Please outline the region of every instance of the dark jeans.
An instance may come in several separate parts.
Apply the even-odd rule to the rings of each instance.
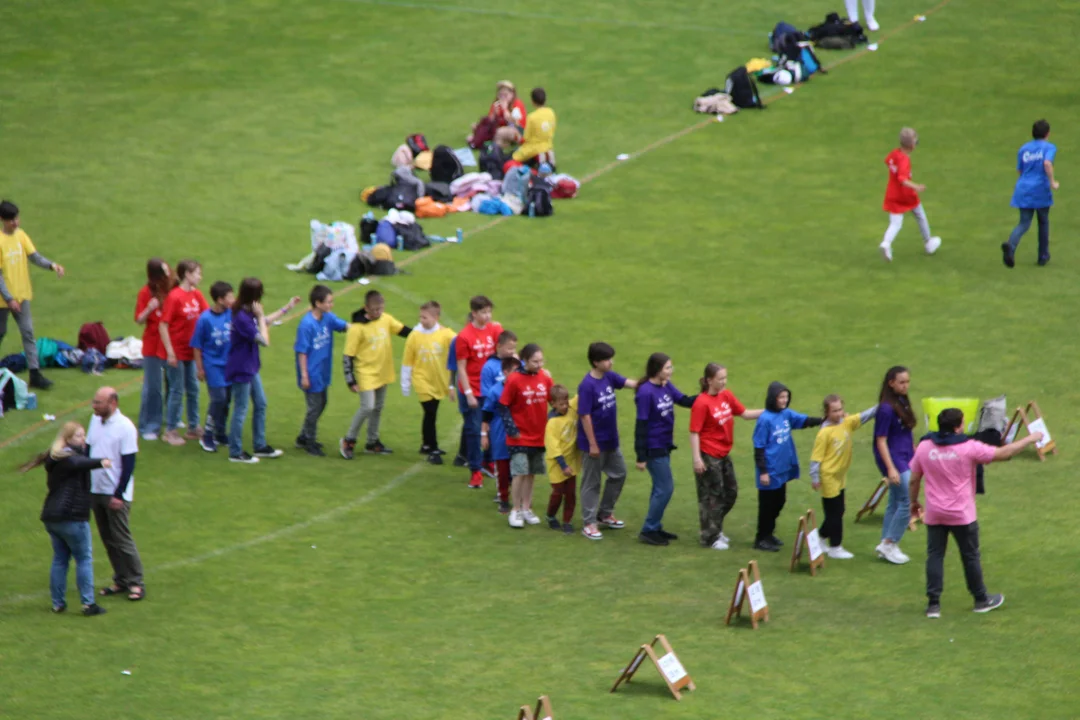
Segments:
[[[440,401],[437,399],[426,400],[420,403],[423,411],[422,430],[422,442],[423,446],[433,449],[438,448],[437,429],[437,416]]]
[[[113,581],[117,586],[125,589],[143,585],[143,569],[138,551],[130,530],[129,519],[131,504],[125,501],[122,510],[110,510],[109,505],[112,495],[94,494],[92,498],[92,507],[101,540],[107,552],[114,572]]]
[[[927,558],[926,562],[927,596],[930,603],[938,603],[943,590],[944,574],[944,558],[950,532],[959,546],[968,590],[977,602],[985,601],[987,597],[987,590],[984,583],[980,559],[978,522],[973,522],[968,525],[957,526],[939,525],[927,525]]]
[[[477,408],[469,408],[465,393],[459,393],[459,409],[463,418],[463,428],[468,466],[472,471],[478,471],[482,468],[484,454],[481,447],[482,407],[484,398],[476,396]]]
[[[207,387],[210,400],[207,418],[207,427],[204,427],[204,432],[212,432],[212,438],[225,445],[228,441],[228,427],[227,423],[231,394],[231,386],[213,387]]]
[[[819,534],[823,540],[827,539],[833,548],[842,545],[843,527],[843,518],[845,511],[845,492],[842,488],[838,496],[831,498],[822,498],[822,504],[824,512],[824,518],[819,529]]]
[[[696,476],[696,481],[699,507],[700,531],[700,539],[703,546],[711,546],[719,537],[722,531],[724,519],[736,503],[738,491],[733,465],[728,457],[719,458],[702,453],[702,459],[705,465],[705,473]]]
[[[756,542],[768,539],[775,534],[776,521],[786,503],[786,483],[775,490],[758,490],[759,505],[758,512],[758,524],[756,536]]]
[[[305,391],[306,412],[300,435],[307,444],[314,444],[317,440],[317,424],[327,405],[328,399],[328,391],[318,392]]]
[[[662,530],[663,515],[674,491],[673,477],[670,465],[670,455],[664,455],[659,457],[651,457],[646,460],[646,464],[652,483],[648,512],[642,527],[642,533],[650,533]]]
[[[1038,260],[1044,261],[1049,259],[1049,215],[1050,207],[1035,209],[1020,209],[1020,221],[1010,235],[1008,243],[1014,252],[1017,248],[1023,235],[1029,230],[1033,217],[1037,215],[1038,227]]]

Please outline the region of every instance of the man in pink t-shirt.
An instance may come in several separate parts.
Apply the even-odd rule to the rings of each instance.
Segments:
[[[1037,432],[1003,447],[995,447],[969,438],[962,433],[964,422],[962,411],[952,407],[938,414],[938,432],[928,434],[918,446],[911,464],[910,495],[912,516],[920,511],[918,500],[922,478],[926,478],[926,502],[924,520],[927,530],[927,554],[926,569],[928,606],[926,612],[928,618],[940,618],[940,597],[943,589],[944,559],[949,534],[953,535],[960,549],[968,589],[975,599],[974,612],[984,613],[1001,606],[1005,600],[1002,594],[988,594],[982,575],[975,499],[977,466],[1009,459],[1026,447],[1042,439],[1042,433]]]

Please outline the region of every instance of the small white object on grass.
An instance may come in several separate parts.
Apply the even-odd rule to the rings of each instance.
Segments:
[[[716,117],[717,122],[722,122],[724,121],[724,117],[722,114],[718,114]]]
[[[790,87],[784,87],[783,89],[785,93],[790,94],[794,92],[794,89]]]
[[[122,670],[122,674],[127,676],[131,676],[132,674],[130,670]]]
[[[629,160],[630,156],[631,155],[624,153],[617,155],[617,160],[622,161]]]
[[[876,43],[872,43],[867,46],[868,51],[876,51],[878,48],[878,44]]]
[[[312,545],[311,547],[312,549],[316,549],[316,545]]]
[[[927,19],[925,15],[916,15],[914,19],[914,20],[919,22],[923,22]]]
[[[371,281],[367,277],[363,277],[358,280],[358,284],[366,285],[370,284]]]
[[[48,414],[44,414],[43,419],[50,422],[56,420],[56,416],[54,415]]]

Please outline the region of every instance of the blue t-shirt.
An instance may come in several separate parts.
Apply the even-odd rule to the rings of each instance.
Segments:
[[[310,386],[306,392],[320,393],[326,391],[331,382],[333,359],[333,332],[346,332],[348,323],[329,312],[323,313],[322,318],[317,320],[310,310],[301,320],[297,329],[294,351],[297,355],[302,354],[307,355],[307,366]],[[295,360],[297,383],[300,388],[300,375],[299,357]]]
[[[874,437],[884,437],[893,463],[899,473],[903,473],[908,471],[915,453],[912,430],[905,427],[900,417],[889,403],[880,403],[875,416]],[[873,447],[873,452],[877,466],[883,476],[887,473],[887,469],[880,455],[875,441]]]
[[[492,461],[509,460],[510,454],[508,449],[504,422],[498,410],[499,400],[502,394],[505,382],[505,375],[502,369],[502,360],[494,356],[490,356],[482,367],[481,376],[481,396],[484,400],[482,411],[495,414],[489,422],[489,438],[490,452]]]
[[[458,369],[458,363],[456,353],[454,350],[456,346],[457,335],[452,339],[450,345],[451,350],[448,355],[446,369],[453,373],[456,373]]]
[[[1017,156],[1017,169],[1020,175],[1017,181],[1011,203],[1012,207],[1020,209],[1038,209],[1051,207],[1053,203],[1052,191],[1044,165],[1045,160],[1053,163],[1056,155],[1056,146],[1045,140],[1033,140],[1021,146]]]
[[[225,378],[230,385],[240,383],[250,383],[254,376],[258,374],[261,366],[259,350],[259,325],[253,314],[245,310],[241,309],[234,313],[231,327],[229,351],[225,369]]]
[[[756,479],[756,487],[760,490],[779,490],[785,483],[800,478],[800,470],[798,458],[791,431],[803,428],[807,420],[807,416],[790,409],[785,409],[778,412],[766,410],[759,417],[753,433],[754,448],[764,448],[766,471],[770,478],[770,486],[763,486],[760,481],[760,474]]]
[[[588,415],[591,419],[595,439],[601,452],[615,451],[619,446],[619,440],[615,391],[625,386],[626,378],[612,371],[607,371],[600,380],[587,373],[578,387],[578,417]],[[577,445],[584,452],[589,452],[589,443],[579,418],[577,432]]]
[[[673,446],[674,412],[675,404],[685,396],[670,382],[663,386],[647,381],[638,387],[635,400],[637,410],[636,419],[647,421],[647,450],[658,450],[669,451]]]
[[[197,321],[190,343],[190,347],[200,349],[207,386],[211,388],[222,388],[230,386],[225,377],[225,368],[229,352],[230,344],[232,313],[231,308],[217,314],[210,308],[201,313]]]

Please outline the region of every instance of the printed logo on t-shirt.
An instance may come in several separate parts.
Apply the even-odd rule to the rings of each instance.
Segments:
[[[231,322],[226,322],[219,327],[214,327],[211,331],[211,343],[217,348],[222,348],[230,342]]]
[[[661,417],[666,417],[673,412],[674,401],[670,395],[665,393],[662,397],[658,399],[656,407]]]
[[[197,298],[192,298],[189,300],[185,301],[181,308],[181,312],[186,319],[191,320],[197,319],[202,311]]]
[[[324,326],[319,328],[318,332],[312,337],[312,352],[320,350],[328,346],[331,341],[331,331],[329,327]]]
[[[476,360],[481,362],[486,361],[487,358],[494,354],[495,348],[495,337],[489,336],[482,338],[477,338],[471,347],[472,353]]]
[[[21,263],[24,262],[24,251],[21,243],[16,242],[8,251],[3,262],[5,269],[12,270]]]
[[[594,407],[594,413],[598,410],[602,414],[614,411],[616,404],[616,397],[614,389],[611,385],[607,385],[602,392],[596,399],[596,407]]]
[[[787,442],[790,438],[791,430],[789,420],[784,420],[782,425],[773,430],[772,435],[774,440],[777,445],[781,445]]]
[[[522,394],[525,399],[526,406],[542,403],[546,404],[547,400],[547,390],[545,385],[541,382],[536,384],[535,389],[530,387],[526,387],[522,390]]]
[[[841,436],[834,436],[832,440],[832,447],[835,455],[842,455],[850,439],[850,433],[846,432]]]
[[[714,408],[712,415],[718,426],[722,427],[732,419],[732,411],[729,404],[725,401],[722,401],[718,407]]]
[[[1035,162],[1038,161],[1042,161],[1044,157],[1043,151],[1041,150],[1035,152],[1025,151],[1022,156],[1022,161],[1025,163]]]
[[[928,459],[932,461],[939,461],[956,460],[960,459],[959,454],[952,450],[945,450],[931,449],[928,454]]]
[[[438,364],[444,350],[442,344],[438,342],[434,342],[429,346],[422,346],[417,350],[419,364]]]
[[[367,337],[370,351],[377,351],[388,339],[388,333],[386,329],[382,327],[379,327]]]

